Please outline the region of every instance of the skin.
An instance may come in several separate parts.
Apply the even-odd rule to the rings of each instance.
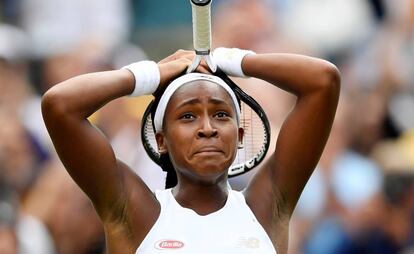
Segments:
[[[9,254],[14,254],[18,253],[18,244],[16,236],[13,228],[5,225],[0,225],[0,253]]]
[[[111,100],[130,94],[134,87],[134,77],[127,69],[82,75],[63,82],[50,89],[44,96],[42,102],[43,117],[58,154],[72,178],[90,198],[104,225],[106,236],[108,253],[134,253],[159,216],[160,206],[154,195],[140,178],[123,163],[116,159],[113,151],[105,137],[87,121],[87,117]],[[265,80],[297,96],[296,104],[282,125],[275,149],[268,160],[262,165],[243,192],[247,203],[269,236],[279,254],[287,253],[289,221],[302,191],[320,157],[330,132],[338,101],[340,86],[339,72],[335,66],[323,60],[298,55],[284,54],[259,54],[245,56],[241,67],[246,75]],[[226,173],[237,148],[237,142],[243,131],[237,127],[234,112],[231,108],[229,97],[214,84],[204,82],[196,86],[184,86],[174,95],[167,108],[164,131],[157,135],[157,141],[161,152],[169,152],[178,175],[178,184],[173,190],[173,194],[178,202],[200,214],[209,214],[223,207],[227,198]],[[180,50],[158,63],[161,77],[160,87],[164,86],[186,69],[194,57],[194,52]],[[187,99],[194,99],[198,102],[188,106],[181,112],[180,104]],[[198,69],[199,72],[209,72],[203,63]],[[211,147],[213,151],[196,152]],[[222,110],[230,115],[216,114]],[[213,99],[224,102],[214,104]]]
[[[185,207],[190,208],[203,215],[216,211],[224,205],[227,197],[227,170],[236,156],[238,140],[242,141],[243,129],[238,127],[235,110],[231,98],[223,88],[213,83],[200,81],[184,85],[175,92],[168,104],[165,115],[163,132],[156,135],[160,153],[169,153],[178,177],[178,185],[173,189],[173,193],[178,201]],[[195,195],[191,197],[185,197],[185,193],[199,193],[198,186],[208,187],[208,193],[211,198],[201,199]],[[187,200],[199,200],[199,204],[188,203]],[[221,198],[222,202],[218,204],[213,196]],[[210,202],[212,206],[204,206],[205,202]]]

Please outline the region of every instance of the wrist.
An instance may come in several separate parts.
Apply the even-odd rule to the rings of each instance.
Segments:
[[[214,49],[213,55],[213,59],[219,68],[223,71],[228,75],[236,77],[242,77],[246,78],[247,77],[242,69],[242,64],[244,57],[251,54],[255,54],[255,52],[248,50],[244,50],[236,48],[221,48]]]
[[[144,95],[150,95],[156,91],[160,83],[160,71],[158,66],[156,62],[150,61],[140,61],[128,65],[121,68],[126,69],[132,73],[134,77],[134,88],[133,92],[129,96],[134,97]]]

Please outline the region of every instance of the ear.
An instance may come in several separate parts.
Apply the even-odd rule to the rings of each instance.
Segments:
[[[244,129],[241,127],[239,127],[238,132],[238,149],[240,149],[244,147],[243,143],[244,133]]]
[[[165,140],[165,137],[163,133],[159,132],[155,134],[155,136],[158,148],[158,152],[161,154],[163,154],[167,153],[168,150],[167,147]]]

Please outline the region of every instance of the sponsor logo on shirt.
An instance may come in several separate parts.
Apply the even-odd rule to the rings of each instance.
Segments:
[[[260,248],[260,241],[258,238],[252,237],[240,237],[237,242],[236,248],[241,248],[256,249]]]
[[[163,250],[174,249],[179,249],[184,247],[184,243],[180,241],[176,240],[160,240],[156,242],[154,247],[157,249]]]

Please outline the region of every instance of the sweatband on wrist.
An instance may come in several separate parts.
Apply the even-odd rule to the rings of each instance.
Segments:
[[[255,54],[255,52],[248,50],[244,50],[236,48],[227,48],[221,47],[214,50],[213,55],[213,59],[217,66],[228,75],[236,77],[242,77],[246,78],[247,76],[243,73],[242,68],[242,61],[245,56],[249,54]]]
[[[135,87],[133,92],[129,96],[134,97],[144,95],[149,95],[155,92],[159,85],[160,81],[160,73],[158,65],[153,61],[139,61],[125,66],[121,69],[126,69],[130,71],[134,75],[135,81]]]

